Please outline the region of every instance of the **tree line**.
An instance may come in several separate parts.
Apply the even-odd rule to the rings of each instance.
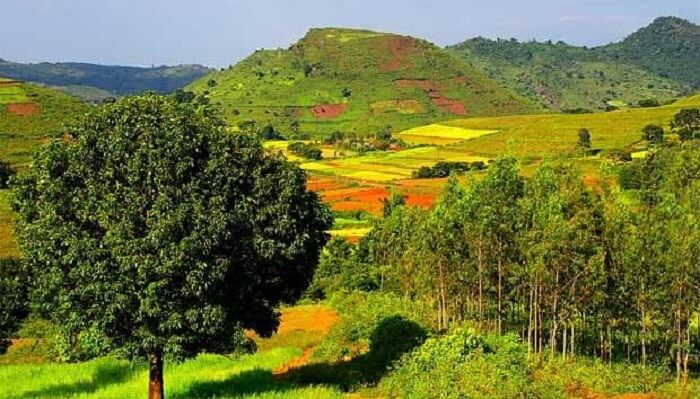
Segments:
[[[435,326],[442,330],[466,323],[488,332],[520,334],[532,353],[567,357],[582,354],[596,356],[605,361],[626,360],[645,364],[673,362],[680,380],[686,376],[700,341],[700,333],[692,323],[694,317],[700,318],[700,209],[700,150],[697,145],[687,144],[653,151],[640,165],[642,181],[635,200],[609,183],[612,173],[595,186],[587,185],[576,167],[567,160],[545,161],[529,179],[521,176],[516,160],[507,156],[492,163],[483,179],[470,177],[465,185],[452,176],[437,203],[430,211],[398,205],[354,248],[334,241],[323,254],[312,290],[354,289],[392,291],[410,299],[427,301],[433,305]]]

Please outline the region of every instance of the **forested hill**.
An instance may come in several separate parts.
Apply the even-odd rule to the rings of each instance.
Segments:
[[[623,61],[637,66],[651,72],[692,86],[700,89],[700,26],[684,19],[673,17],[663,17],[657,19],[650,25],[637,31],[619,43],[609,45],[600,48],[601,56],[607,56],[612,59],[618,58]]]
[[[521,42],[514,40],[475,38],[447,48],[451,52],[507,87],[530,99],[555,110],[587,109],[592,111],[636,104],[643,100],[652,100],[664,101],[697,90],[700,85],[700,27],[688,21],[671,17],[663,17],[656,20],[650,25],[634,33],[621,42],[595,48],[572,46],[562,42]]]
[[[221,106],[231,125],[254,121],[260,124],[271,124],[285,133],[299,132],[320,135],[341,131],[346,133],[373,134],[389,125],[396,131],[458,116],[482,116],[526,113],[541,110],[504,88],[444,50],[423,40],[407,36],[353,29],[328,28],[310,30],[306,36],[288,49],[261,50],[227,70],[214,72],[192,84],[189,89]]]
[[[133,94],[149,91],[168,93],[185,86],[200,77],[210,72],[212,69],[199,65],[188,65],[147,67],[113,66],[82,63],[17,63],[0,59],[0,75],[9,78],[55,86],[62,88],[82,98],[89,100],[99,99],[100,96]]]

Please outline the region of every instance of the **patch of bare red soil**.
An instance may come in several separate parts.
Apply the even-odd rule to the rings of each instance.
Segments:
[[[31,103],[16,103],[7,105],[7,110],[9,114],[21,116],[28,116],[39,112],[39,108],[35,104]]]
[[[445,98],[441,91],[445,89],[445,84],[441,82],[432,80],[408,79],[399,79],[394,81],[394,84],[399,88],[418,88],[424,91],[429,98],[433,103],[444,111],[456,115],[466,115],[468,110],[463,103],[457,100]],[[464,77],[456,77],[452,80],[455,82],[461,81],[462,83],[467,81]]]
[[[390,38],[388,45],[393,58],[381,64],[380,69],[386,72],[396,71],[405,68],[409,68],[411,65],[409,58],[410,55],[420,50],[420,44],[414,39],[410,37],[399,36]]]
[[[343,114],[348,108],[348,104],[326,104],[322,105],[318,105],[310,109],[314,117],[318,119],[332,119],[337,117]]]
[[[361,189],[356,189],[340,190],[322,194],[323,198],[328,202],[339,201],[347,201],[351,200],[357,202],[369,203],[370,202],[380,202],[382,198],[386,198],[389,196],[389,192],[384,188],[365,188]]]
[[[407,205],[414,206],[425,208],[430,208],[434,204],[435,200],[435,196],[423,195],[408,195],[406,201]]]

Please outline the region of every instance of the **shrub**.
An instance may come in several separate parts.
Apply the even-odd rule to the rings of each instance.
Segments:
[[[425,166],[420,167],[418,170],[413,172],[413,178],[423,179],[426,178],[440,178],[449,176],[453,173],[458,174],[463,174],[473,170],[482,170],[486,168],[486,166],[483,161],[467,162],[452,162],[440,161],[431,167]]]
[[[298,156],[311,160],[318,160],[322,159],[322,151],[319,149],[310,145],[300,142],[296,142],[289,144],[288,149],[290,152]]]
[[[4,189],[8,188],[10,178],[16,174],[16,172],[9,162],[0,159],[0,189]]]
[[[338,293],[332,298],[330,303],[340,313],[340,319],[333,327],[320,346],[314,353],[314,358],[318,361],[337,361],[350,356],[357,356],[367,351],[370,347],[373,335],[375,342],[380,337],[375,332],[380,324],[386,319],[399,316],[407,320],[411,320],[420,326],[429,326],[432,319],[432,310],[430,306],[420,301],[411,300],[389,293],[369,292],[355,292],[347,294]]]
[[[394,371],[381,383],[380,388],[391,397],[485,398],[514,398],[527,396],[532,382],[528,363],[526,346],[514,335],[498,336],[483,336],[469,329],[459,329],[445,336],[428,339],[423,345],[404,357],[397,363]]]

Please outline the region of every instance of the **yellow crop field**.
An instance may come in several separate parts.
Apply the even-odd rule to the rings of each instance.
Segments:
[[[485,129],[469,129],[455,126],[451,126],[440,124],[432,124],[406,130],[397,135],[406,142],[424,144],[448,144],[476,138],[496,133],[499,130]]]

